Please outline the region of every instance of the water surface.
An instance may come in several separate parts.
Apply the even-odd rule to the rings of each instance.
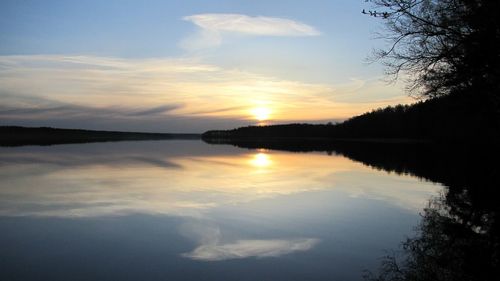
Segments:
[[[340,155],[316,152],[300,153],[259,149],[252,150],[223,145],[209,145],[199,141],[172,141],[124,142],[0,148],[0,280],[359,280],[364,269],[376,269],[386,250],[396,248],[402,240],[411,235],[420,218],[419,214],[430,199],[442,190],[443,186],[408,175],[401,175],[374,169]]]

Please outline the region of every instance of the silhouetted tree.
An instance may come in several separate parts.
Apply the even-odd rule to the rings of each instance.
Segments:
[[[431,97],[449,94],[467,93],[479,96],[498,105],[500,73],[500,21],[497,15],[500,11],[500,1],[484,0],[366,0],[372,3],[378,11],[370,11],[365,13],[382,19],[386,23],[388,34],[383,36],[391,43],[387,49],[375,51],[375,59],[381,59],[387,67],[387,72],[395,78],[402,72],[407,72],[409,79],[408,90],[413,94],[423,97]]]

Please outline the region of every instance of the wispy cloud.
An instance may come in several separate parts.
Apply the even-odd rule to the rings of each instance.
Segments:
[[[217,261],[233,259],[239,259],[253,257],[261,258],[266,257],[276,257],[295,252],[306,251],[312,248],[317,244],[318,240],[310,238],[302,238],[298,239],[283,239],[261,240],[239,240],[233,243],[223,244],[214,244],[202,245],[198,247],[191,252],[183,254],[184,257],[204,261]]]
[[[34,105],[21,107],[7,106],[0,106],[0,118],[40,118],[57,117],[72,118],[84,115],[91,116],[98,118],[110,118],[114,117],[119,118],[135,117],[142,118],[150,118],[169,113],[169,112],[182,107],[182,105],[178,104],[164,105],[150,108],[138,107],[96,107],[65,104],[66,105],[44,106],[38,106]]]
[[[151,108],[134,112],[129,113],[130,115],[135,116],[148,116],[166,113],[168,112],[182,107],[182,105],[178,104],[173,104],[171,105],[165,105]]]
[[[183,19],[191,22],[200,28],[199,32],[193,36],[189,37],[181,42],[181,47],[188,49],[197,49],[221,45],[224,34],[237,34],[259,36],[316,36],[321,34],[316,28],[301,22],[283,18],[256,16],[254,17],[241,14],[217,14],[200,14],[183,17]]]
[[[241,14],[200,14],[184,17],[184,20],[190,21],[204,29],[223,32],[235,32],[254,35],[277,36],[315,36],[321,34],[314,27],[297,21],[281,18],[258,16],[254,17]]]
[[[275,122],[326,120],[341,119],[377,107],[402,102],[397,95],[394,100],[388,100],[387,87],[380,82],[355,81],[344,85],[336,85],[289,80],[236,69],[227,69],[192,58],[131,59],[89,56],[40,55],[0,56],[0,97],[2,101],[0,108],[0,124],[10,124],[40,126],[58,126],[109,129],[179,131],[201,132],[212,128],[228,128],[251,124],[251,109],[264,105],[272,110],[272,117]]]

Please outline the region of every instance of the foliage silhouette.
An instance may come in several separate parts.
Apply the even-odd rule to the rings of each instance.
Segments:
[[[500,140],[500,124],[498,119],[494,118],[478,109],[479,105],[473,100],[457,95],[458,96],[446,96],[418,102],[412,105],[401,105],[379,109],[351,118],[341,123],[335,124],[295,124],[245,127],[224,131],[209,131],[203,134],[204,139],[210,141],[238,142],[244,140],[261,140],[273,141],[294,138],[334,138],[393,139],[400,139],[450,141],[477,141],[488,142]]]
[[[500,9],[500,2],[487,0],[369,0],[378,11],[369,11],[370,16],[379,17],[386,25],[387,33],[380,36],[388,40],[389,46],[385,49],[376,51],[374,59],[383,61],[387,67],[388,74],[396,76],[402,72],[410,75],[408,89],[421,95],[431,97],[449,94],[468,93],[485,98],[490,95],[498,99],[500,63],[500,20],[497,14]]]

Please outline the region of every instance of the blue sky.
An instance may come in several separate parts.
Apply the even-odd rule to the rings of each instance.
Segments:
[[[377,107],[410,101],[399,85],[387,85],[383,80],[383,68],[378,64],[367,64],[366,60],[373,48],[382,46],[383,41],[373,39],[382,26],[376,19],[362,15],[360,10],[368,8],[366,1],[102,1],[18,1],[0,2],[0,89],[2,125],[11,124],[41,126],[82,127],[92,129],[108,129],[162,131],[188,131],[199,132],[213,128],[227,128],[255,123],[260,120],[270,124],[297,121],[317,122],[341,120]],[[255,116],[255,112],[266,112],[266,116]]]

